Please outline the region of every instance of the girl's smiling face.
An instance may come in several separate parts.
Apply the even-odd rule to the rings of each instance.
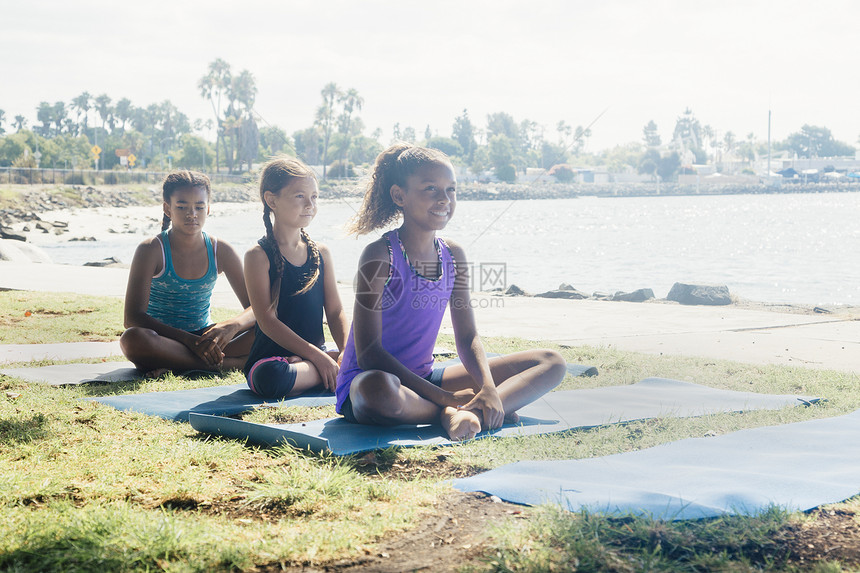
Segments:
[[[209,210],[208,194],[205,188],[197,186],[177,188],[170,197],[170,201],[162,203],[164,212],[170,219],[173,229],[191,233],[199,232],[205,223]]]
[[[317,213],[318,190],[316,180],[310,177],[294,179],[277,194],[266,192],[265,199],[279,224],[287,224],[293,227],[303,228],[309,225]]]
[[[391,192],[392,200],[404,211],[404,220],[430,230],[440,230],[444,228],[453,215],[456,205],[456,178],[452,166],[447,163],[436,163],[421,167],[413,174],[407,178],[405,190],[397,185],[392,186]]]

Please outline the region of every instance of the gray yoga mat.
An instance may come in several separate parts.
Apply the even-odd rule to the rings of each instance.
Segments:
[[[87,383],[108,383],[137,380],[143,378],[143,372],[136,369],[131,362],[124,361],[122,362],[78,363],[35,367],[13,368],[0,369],[0,374],[18,378],[31,382],[56,386],[75,385]]]
[[[598,375],[598,371],[596,367],[571,363],[567,363],[566,367],[567,373],[575,377],[580,376],[584,376],[589,377]],[[455,357],[443,362],[438,362],[433,365],[436,367],[446,367],[461,364],[461,360]],[[502,355],[498,353],[488,353],[485,355],[489,358],[497,357]]]
[[[8,344],[0,345],[0,364],[12,362],[28,362],[36,360],[69,360],[85,358],[99,358],[122,354],[118,340],[110,342],[85,342],[34,344]]]
[[[475,476],[454,481],[454,487],[462,491],[482,491],[510,502],[532,505],[557,504],[570,511],[586,510],[609,515],[643,515],[666,520],[697,519],[727,514],[754,515],[774,505],[791,511],[806,510],[825,504],[842,501],[860,493],[860,414],[859,410],[847,415],[789,424],[744,430],[716,437],[686,439],[643,450],[590,459],[515,463]]]
[[[191,412],[224,416],[234,415],[251,410],[264,404],[283,406],[322,406],[336,403],[334,395],[329,392],[308,393],[281,401],[265,399],[253,393],[246,384],[230,385],[162,392],[157,392],[88,398],[124,411],[132,411],[176,421],[188,421]]]
[[[814,403],[816,398],[787,395],[771,395],[723,390],[670,379],[648,378],[633,385],[553,392],[521,409],[519,424],[508,424],[497,430],[481,433],[478,437],[494,436],[507,437],[547,433],[664,416],[687,417],[720,412],[759,409],[777,409],[786,406]],[[350,424],[340,417],[290,424],[262,424],[213,416],[191,414],[188,421],[199,431],[263,445],[289,444],[299,448],[344,455],[394,446],[445,445],[452,443],[438,425],[405,425],[390,427]]]

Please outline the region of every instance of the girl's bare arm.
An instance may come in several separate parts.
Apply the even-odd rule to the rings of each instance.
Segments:
[[[467,371],[479,389],[474,399],[463,408],[481,410],[485,424],[490,428],[500,427],[504,419],[504,410],[490,370],[483,345],[477,330],[469,287],[469,268],[464,250],[458,244],[447,241],[457,266],[457,274],[450,302],[450,312],[458,355]]]
[[[348,332],[348,323],[338,291],[331,252],[325,245],[317,244],[325,267],[324,284],[324,306],[326,318],[330,331],[340,354],[345,349]]]

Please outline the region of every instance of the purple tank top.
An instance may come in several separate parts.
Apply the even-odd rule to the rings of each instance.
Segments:
[[[444,314],[452,293],[456,271],[456,265],[449,248],[441,238],[434,239],[438,260],[441,264],[439,278],[435,280],[426,278],[411,265],[399,237],[399,231],[394,229],[383,236],[388,243],[390,270],[383,292],[381,304],[382,332],[382,346],[412,372],[424,378],[432,371],[433,351]],[[336,392],[337,399],[336,410],[340,413],[341,406],[348,395],[353,378],[362,371],[358,366],[355,349],[353,328],[351,327],[338,376]]]

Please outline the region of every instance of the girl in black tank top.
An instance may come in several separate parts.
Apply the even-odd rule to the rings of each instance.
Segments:
[[[347,324],[338,293],[328,250],[312,240],[304,229],[316,215],[317,185],[314,173],[297,159],[279,158],[268,163],[262,172],[260,188],[266,234],[245,256],[245,278],[257,322],[256,337],[244,369],[251,390],[264,397],[278,399],[296,395],[310,389],[334,390],[339,358],[339,352],[326,352],[324,348],[323,312],[338,348],[345,348]]]

